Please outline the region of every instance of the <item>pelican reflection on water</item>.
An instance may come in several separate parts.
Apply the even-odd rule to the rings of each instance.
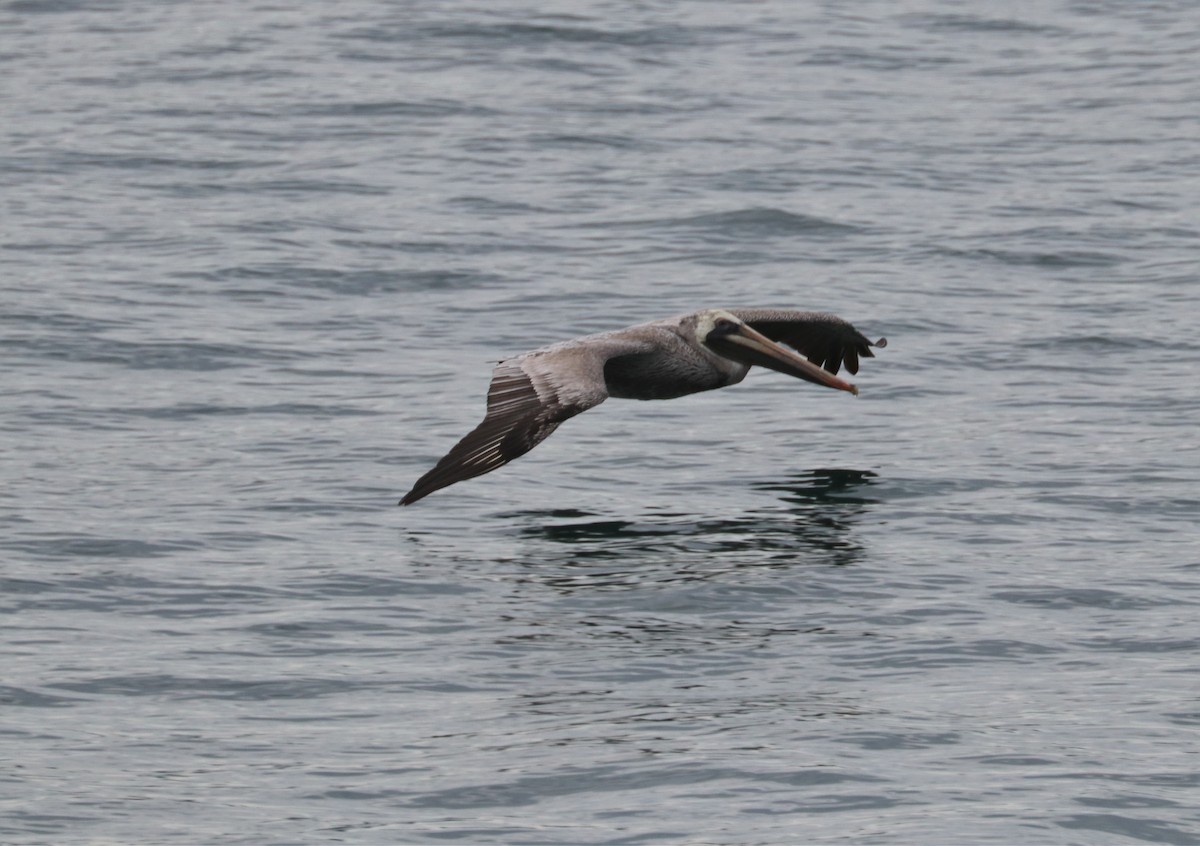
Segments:
[[[557,343],[500,362],[493,371],[484,420],[418,481],[399,503],[406,506],[440,489],[492,471],[522,455],[544,440],[564,421],[612,397],[638,400],[668,399],[736,384],[744,379],[751,366],[758,365],[820,385],[858,395],[857,387],[836,376],[843,364],[852,375],[858,372],[860,358],[874,357],[871,347],[884,347],[887,340],[870,341],[845,320],[829,313],[759,308],[705,310]]]

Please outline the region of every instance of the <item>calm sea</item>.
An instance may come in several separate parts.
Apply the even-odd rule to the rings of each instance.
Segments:
[[[379,844],[1200,843],[1200,6],[1192,2],[600,2],[129,3],[122,0],[9,0],[0,4],[0,762],[0,842],[15,844]],[[557,340],[704,307],[751,305],[832,310],[891,343],[859,373],[860,399],[758,371],[738,387],[658,404],[613,401],[572,421],[525,459],[401,510],[396,499],[482,416],[492,361]]]

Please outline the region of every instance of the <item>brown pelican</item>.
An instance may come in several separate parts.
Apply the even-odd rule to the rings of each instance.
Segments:
[[[814,383],[857,394],[857,387],[835,376],[843,363],[851,374],[857,374],[860,357],[873,357],[871,346],[884,347],[887,339],[871,342],[846,321],[827,313],[755,308],[705,310],[557,343],[500,362],[493,371],[485,419],[417,482],[398,504],[408,505],[443,487],[492,471],[522,455],[544,440],[564,421],[612,397],[644,400],[672,398],[741,383],[752,365],[760,365]]]

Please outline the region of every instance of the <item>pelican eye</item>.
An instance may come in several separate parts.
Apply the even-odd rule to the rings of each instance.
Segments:
[[[715,329],[722,333],[729,333],[734,331],[738,328],[738,324],[733,321],[726,318],[716,320]]]

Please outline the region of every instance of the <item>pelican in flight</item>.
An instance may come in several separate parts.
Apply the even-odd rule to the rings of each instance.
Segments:
[[[400,505],[410,505],[441,488],[493,471],[533,449],[564,421],[613,397],[640,400],[668,399],[740,383],[754,364],[821,385],[858,395],[857,387],[836,376],[843,363],[851,375],[858,372],[860,357],[874,357],[870,347],[886,347],[886,338],[871,342],[846,321],[832,314],[791,310],[746,308],[742,309],[710,309],[556,343],[500,362],[493,371],[484,421],[462,439],[400,500]]]

